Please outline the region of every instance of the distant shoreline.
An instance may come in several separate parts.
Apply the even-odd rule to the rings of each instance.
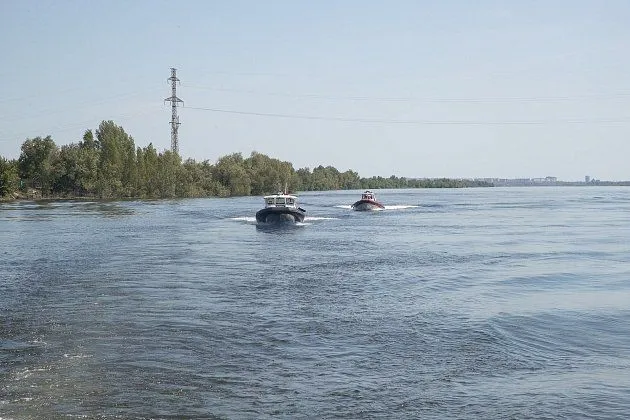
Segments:
[[[255,197],[259,195],[246,195],[225,197],[209,195],[208,196],[174,197],[165,197],[161,198],[153,197],[117,197],[77,196],[66,195],[52,196],[44,196],[32,190],[29,194],[22,193],[15,193],[11,196],[0,197],[0,203],[23,201],[122,201],[145,200],[167,200],[180,199],[203,198],[224,198],[247,197]],[[411,189],[451,189],[474,188],[491,188],[504,187],[515,188],[538,187],[589,187],[630,186],[630,181],[596,181],[587,183],[585,182],[572,182],[558,181],[554,183],[534,184],[518,184],[462,187],[412,187],[390,188],[372,188],[376,190],[383,189],[392,189],[396,190]],[[346,191],[361,190],[359,189],[349,189],[322,190],[317,192],[336,191]],[[298,191],[297,194],[305,192],[312,192],[315,190],[307,190],[303,191]]]
[[[291,163],[254,151],[248,158],[238,152],[220,157],[215,163],[182,158],[177,152],[169,151],[158,152],[151,143],[144,147],[136,147],[134,140],[124,129],[111,121],[102,121],[95,133],[87,129],[81,141],[58,147],[50,136],[27,139],[22,145],[20,159],[8,160],[0,156],[0,195],[7,201],[17,200],[140,199],[221,197],[258,196],[284,189],[291,191],[321,191],[371,189],[511,187],[522,186],[630,186],[630,181],[603,181],[585,176],[584,182],[564,182],[553,176],[508,179],[495,177],[473,178],[409,178],[392,175],[388,177],[379,176],[363,177],[351,169],[341,171],[330,165],[295,169]]]
[[[565,186],[569,187],[576,186],[592,187],[599,186],[630,186],[630,181],[592,181],[587,183],[580,181],[571,182],[567,181],[557,181],[553,183],[525,183],[521,184],[517,183],[495,183],[493,187],[530,187]]]

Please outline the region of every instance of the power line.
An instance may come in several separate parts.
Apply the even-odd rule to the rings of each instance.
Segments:
[[[89,129],[90,125],[94,125],[97,127],[102,119],[94,118],[92,119],[77,123],[73,123],[68,125],[55,126],[42,130],[37,133],[37,129],[32,129],[31,130],[8,134],[0,132],[0,142],[16,142],[31,136],[35,137],[45,135],[70,131],[81,128],[85,129]],[[109,115],[108,119],[124,120],[125,119],[153,113],[157,109],[143,109],[138,111],[119,114]]]
[[[37,118],[43,115],[49,116],[59,114],[68,114],[69,111],[78,110],[85,111],[89,107],[103,105],[109,102],[121,102],[122,99],[136,97],[151,92],[157,91],[157,88],[146,89],[146,90],[124,93],[98,99],[78,102],[70,107],[61,107],[58,105],[51,107],[36,110],[34,113],[26,114],[21,114],[15,118],[5,118],[5,122],[13,122],[27,120]]]
[[[59,90],[42,91],[44,92],[33,93],[21,96],[0,98],[0,103],[11,102],[18,102],[27,100],[40,98],[43,100],[57,100],[67,94],[72,93],[92,92],[93,96],[99,93],[93,89],[93,83],[88,84],[90,85],[76,86]],[[125,86],[129,84],[135,87],[138,85],[138,81],[137,77],[127,76],[122,75],[116,79],[117,86]],[[150,88],[146,91],[153,91],[160,88]]]
[[[450,98],[402,96],[403,97],[390,97],[359,95],[351,95],[347,96],[305,93],[274,92],[249,89],[227,88],[203,86],[191,84],[183,84],[187,87],[197,89],[212,90],[210,91],[254,95],[296,98],[334,100],[390,102],[415,102],[438,103],[481,103],[486,102],[490,103],[515,102],[558,102],[578,100],[619,99],[623,99],[630,98],[630,92],[602,93],[571,95],[545,96],[534,96],[530,97],[524,96],[488,97],[454,97]]]
[[[469,120],[402,120],[361,118],[345,117],[332,117],[313,115],[253,112],[221,109],[217,108],[191,107],[184,107],[185,109],[198,110],[210,112],[263,117],[293,119],[326,121],[377,124],[423,125],[537,125],[560,124],[624,124],[630,122],[630,119],[584,119],[532,120],[479,121]]]

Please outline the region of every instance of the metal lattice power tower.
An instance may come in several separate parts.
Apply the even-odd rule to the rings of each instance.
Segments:
[[[165,102],[171,102],[172,109],[171,128],[171,149],[173,153],[179,153],[178,140],[178,129],[180,124],[177,112],[178,103],[184,103],[181,99],[177,97],[176,90],[177,83],[179,80],[176,75],[176,68],[171,68],[171,77],[166,80],[171,81],[171,97],[165,99]]]

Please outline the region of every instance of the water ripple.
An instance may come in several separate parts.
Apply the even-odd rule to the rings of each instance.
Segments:
[[[353,192],[303,194],[312,221],[295,229],[259,230],[251,222],[259,203],[257,198],[161,201],[26,203],[1,204],[0,281],[0,415],[4,418],[352,418],[554,418],[626,418],[630,412],[630,315],[629,252],[627,216],[630,204],[628,189],[591,187],[558,189],[543,188],[387,191],[378,192],[384,202],[418,206],[367,215],[329,204],[352,202]]]

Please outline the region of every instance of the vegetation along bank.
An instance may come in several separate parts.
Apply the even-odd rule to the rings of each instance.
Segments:
[[[255,152],[245,159],[240,152],[221,157],[213,164],[207,161],[199,162],[192,159],[182,160],[180,156],[170,151],[158,152],[151,143],[145,147],[136,147],[133,138],[112,121],[103,121],[95,131],[87,130],[81,141],[58,147],[50,136],[28,139],[22,144],[19,159],[10,160],[0,156],[0,198],[5,200],[24,198],[80,198],[85,197],[106,199],[129,198],[152,198],[217,197],[260,195],[275,192],[286,185],[290,191],[398,188],[443,188],[493,186],[489,183],[457,179],[410,179],[397,176],[362,178],[352,170],[341,172],[332,166],[294,169],[292,164]]]

